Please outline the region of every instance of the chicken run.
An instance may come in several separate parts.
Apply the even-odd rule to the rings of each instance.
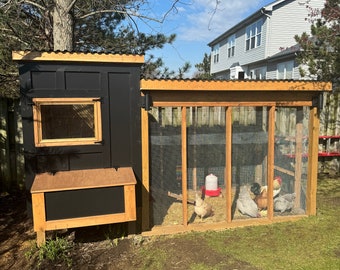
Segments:
[[[212,223],[225,221],[227,208],[226,201],[227,192],[225,182],[226,171],[225,162],[224,127],[218,126],[189,126],[188,131],[188,179],[187,184],[188,224],[203,223]],[[244,128],[237,123],[232,126],[235,131],[233,135],[232,170],[231,211],[233,220],[264,218],[267,217],[267,211],[269,195],[267,173],[268,136],[261,123]],[[182,225],[183,208],[182,187],[182,169],[178,162],[181,158],[179,144],[179,129],[174,127],[160,127],[155,121],[151,127],[151,199],[150,199],[153,217],[153,225]],[[284,136],[277,136],[275,142],[275,174],[272,180],[273,212],[274,217],[301,215],[305,214],[306,164],[308,159],[305,154],[302,159],[301,170],[294,173],[295,160],[290,157],[297,152],[290,139],[294,134],[288,134]],[[210,191],[208,178],[213,175],[216,179],[216,184]],[[255,118],[263,119],[264,110],[254,110]],[[308,141],[304,139],[302,151],[306,152]],[[305,115],[302,124],[306,125],[308,119]],[[290,114],[297,113],[297,109],[291,109]]]

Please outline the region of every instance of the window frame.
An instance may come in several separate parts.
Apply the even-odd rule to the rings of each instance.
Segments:
[[[251,24],[246,27],[245,36],[245,51],[248,51],[257,48],[261,46],[262,31],[263,21],[262,19],[259,20]]]
[[[220,46],[221,45],[217,44],[213,47],[213,62],[214,64],[219,62],[219,54]]]
[[[33,98],[33,120],[34,138],[34,142],[36,147],[44,147],[63,146],[86,145],[90,145],[97,144],[102,142],[102,127],[101,106],[101,102],[99,97],[95,98],[91,97],[89,98]],[[41,105],[51,105],[55,106],[62,105],[83,105],[81,104],[89,105],[93,104],[94,122],[94,137],[78,138],[67,138],[47,139],[43,139],[42,124]]]
[[[229,58],[234,57],[235,53],[236,38],[235,34],[234,34],[229,37],[228,36],[227,45],[227,57]]]
[[[294,73],[294,60],[290,60],[292,61],[288,61],[282,62],[277,64],[276,68],[277,72],[277,74],[276,78],[280,80],[281,79],[293,79]],[[287,78],[287,74],[289,73],[292,76],[289,78]],[[282,67],[283,68],[281,73],[280,73],[279,68],[280,67]],[[280,74],[281,74],[282,74],[282,78],[280,78]],[[291,68],[291,70],[289,69],[287,68]],[[288,69],[288,73],[287,71]]]

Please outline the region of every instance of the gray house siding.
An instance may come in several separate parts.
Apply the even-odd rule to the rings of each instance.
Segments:
[[[288,48],[296,44],[294,37],[297,34],[301,34],[304,32],[310,33],[310,22],[307,20],[309,12],[305,5],[305,1],[296,1],[292,0],[283,2],[278,5],[273,7],[272,15],[270,15],[269,24],[269,29],[270,33],[268,36],[268,41],[267,56],[271,56],[279,52],[283,48]],[[322,8],[324,4],[324,0],[315,0],[313,1],[309,1],[309,5],[314,8]]]
[[[310,22],[308,19],[309,10],[305,7],[308,5],[313,8],[322,9],[324,5],[325,0],[278,0],[262,8],[208,44],[212,49],[214,45],[219,44],[220,48],[219,62],[215,63],[211,60],[211,73],[218,79],[230,79],[237,78],[234,74],[242,70],[245,74],[244,78],[254,78],[250,76],[256,68],[265,68],[267,72],[265,79],[277,79],[277,65],[286,61],[295,59],[294,53],[297,52],[296,43],[294,37],[297,33],[299,36],[303,32],[310,33]],[[246,27],[259,20],[263,21],[261,36],[261,46],[246,51]],[[231,35],[235,35],[235,53],[233,57],[228,57],[228,47],[227,40]],[[299,68],[294,61],[293,75],[293,79],[300,79]]]

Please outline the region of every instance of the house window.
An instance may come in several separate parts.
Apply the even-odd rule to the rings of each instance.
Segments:
[[[81,145],[98,143],[102,140],[100,98],[34,98],[33,100],[34,138],[36,147],[57,146]]]
[[[293,68],[294,64],[293,61],[289,61],[287,62],[279,63],[277,66],[277,79],[292,79],[293,77]]]
[[[233,56],[234,56],[235,52],[235,35],[233,35],[229,37],[228,40],[227,44],[228,52],[228,58],[229,58]]]
[[[213,63],[218,63],[219,61],[219,44],[218,44],[214,46],[213,49]]]
[[[262,25],[263,24],[262,20],[260,20],[250,25],[246,28],[246,51],[260,46],[261,45],[261,41]]]
[[[267,79],[266,78],[266,68],[264,67],[262,68],[258,68],[250,70],[250,79],[261,80]]]

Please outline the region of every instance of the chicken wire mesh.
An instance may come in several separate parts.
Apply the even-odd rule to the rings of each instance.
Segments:
[[[225,107],[189,107],[187,111],[187,181],[188,223],[203,222],[217,222],[226,220],[227,207],[225,195],[226,191],[226,144],[226,128]],[[268,109],[264,107],[234,107],[232,114],[232,200],[232,218],[237,219],[265,217],[267,213],[268,196],[264,191],[267,186],[268,128]],[[151,225],[170,225],[183,224],[182,189],[181,108],[153,108],[150,114],[150,181],[151,199],[150,203],[151,219]],[[274,189],[274,207],[277,199],[274,215],[287,215],[304,213],[305,209],[306,172],[308,141],[308,108],[292,108],[278,107],[275,114],[275,143],[274,176],[280,178],[275,180]],[[209,216],[202,218],[196,214],[194,203],[196,194],[213,207],[213,212]],[[217,179],[217,190],[207,190],[207,178],[211,174]],[[286,195],[295,196],[290,204],[284,201]],[[243,197],[249,198],[248,205],[246,198],[244,210],[240,202]],[[257,209],[248,210],[249,204]]]

